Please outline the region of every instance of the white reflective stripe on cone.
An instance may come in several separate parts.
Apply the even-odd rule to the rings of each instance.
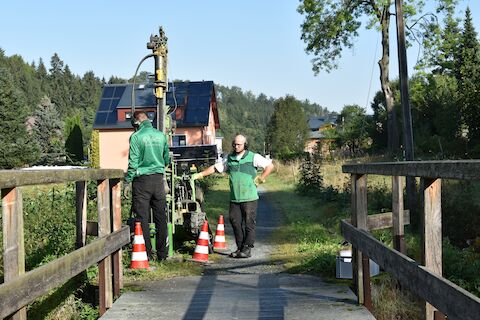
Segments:
[[[145,238],[141,235],[135,235],[134,238],[134,242],[132,243],[137,244],[145,244],[144,239]]]
[[[215,242],[225,242],[225,236],[216,236],[215,238]]]
[[[209,252],[208,246],[199,246],[197,245],[195,249],[195,253],[206,254],[210,253]]]
[[[217,231],[224,231],[224,225],[223,224],[219,224],[217,227]]]
[[[207,239],[208,241],[209,237],[208,232],[202,231],[199,236],[200,239]]]
[[[143,261],[148,260],[147,255],[148,254],[144,251],[142,252],[132,252],[132,261]]]

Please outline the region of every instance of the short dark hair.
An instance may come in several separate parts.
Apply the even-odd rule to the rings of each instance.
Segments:
[[[142,114],[146,117],[148,118],[148,116],[146,112],[145,111],[141,111],[142,110],[138,111],[135,111],[133,117],[134,115],[134,118],[138,120],[138,117]]]

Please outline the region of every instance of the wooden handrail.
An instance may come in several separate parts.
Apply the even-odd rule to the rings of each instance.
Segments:
[[[341,223],[342,234],[346,240],[356,247],[368,256],[386,271],[392,274],[401,284],[409,289],[416,295],[429,302],[445,314],[454,319],[459,319],[472,320],[477,319],[480,314],[480,299],[462,288],[434,273],[407,256],[386,246],[367,232],[367,231],[356,228],[343,219]]]
[[[442,277],[442,236],[441,179],[463,179],[467,180],[480,179],[480,160],[461,160],[459,161],[418,161],[352,164],[342,165],[342,172],[351,174],[352,187],[351,224],[346,220],[342,221],[342,235],[352,244],[353,254],[353,269],[354,285],[358,298],[358,302],[368,307],[371,300],[369,272],[363,272],[368,269],[369,257],[391,274],[415,294],[425,300],[425,319],[444,319],[445,315],[452,319],[477,319],[480,312],[480,299]],[[408,221],[403,204],[403,177],[420,177],[420,192],[422,197],[421,242],[422,259],[421,264],[405,256],[404,225]],[[373,218],[367,214],[367,174],[392,176],[392,214],[378,216]],[[393,226],[394,246],[396,250],[392,250],[370,235],[368,231],[376,228],[377,222],[372,220],[382,220],[378,227]]]
[[[80,273],[84,270],[120,249],[130,241],[130,232],[128,226],[123,226],[120,230],[98,239],[87,245],[64,256],[32,270],[6,283],[0,284],[0,318],[6,317],[17,310],[32,302],[37,298],[47,293],[52,289],[65,282]]]
[[[124,171],[117,169],[62,169],[58,170],[0,170],[0,189],[12,188],[16,187],[32,185],[36,185],[82,181],[89,181],[111,179],[120,179],[124,177]]]
[[[464,179],[468,180],[475,179],[480,179],[480,160],[454,160],[450,161],[416,161],[394,162],[386,162],[359,164],[347,164],[342,166],[342,173],[361,174],[371,174],[393,176],[406,176],[432,178],[457,179]]]
[[[72,278],[95,263],[99,263],[99,307],[101,316],[111,306],[114,295],[118,295],[123,284],[121,255],[121,248],[130,242],[130,234],[129,227],[121,226],[121,180],[124,175],[123,170],[113,169],[56,169],[52,170],[0,170],[0,186],[2,201],[4,276],[4,283],[0,285],[0,319],[7,316],[12,316],[16,319],[26,319],[26,310],[25,306],[57,286]],[[78,249],[45,265],[34,269],[25,274],[25,266],[23,208],[21,186],[37,185],[67,182],[76,182],[76,245]],[[95,223],[99,238],[86,245],[87,225],[86,216],[87,192],[86,181],[97,181],[97,197],[98,223]]]

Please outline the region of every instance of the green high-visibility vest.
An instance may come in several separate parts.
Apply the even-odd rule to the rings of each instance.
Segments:
[[[230,201],[237,203],[257,200],[259,198],[254,181],[257,173],[256,169],[253,164],[254,153],[247,150],[244,154],[241,159],[237,159],[237,154],[231,154],[228,156],[227,163],[228,168],[227,173],[229,174],[230,192]]]

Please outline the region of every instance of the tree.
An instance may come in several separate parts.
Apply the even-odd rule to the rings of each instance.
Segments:
[[[80,109],[76,111],[81,114],[81,120],[84,126],[83,135],[83,139],[84,143],[88,143],[91,133],[95,115],[100,100],[102,89],[102,84],[99,78],[95,76],[94,71],[89,71],[84,74],[81,80],[79,99],[76,104]]]
[[[41,101],[34,114],[35,123],[33,129],[33,134],[40,145],[41,155],[40,164],[54,164],[62,162],[65,154],[63,134],[63,124],[61,120],[60,115],[56,108],[55,104],[52,103],[49,98],[45,96]]]
[[[459,103],[462,109],[463,119],[468,129],[469,144],[480,152],[480,148],[478,145],[480,142],[480,68],[480,47],[477,38],[477,34],[472,23],[471,13],[468,7],[465,14],[464,25],[459,48],[460,53],[457,62],[455,70],[455,75],[457,79],[459,91]]]
[[[314,55],[312,62],[315,75],[322,69],[328,72],[338,67],[337,61],[341,56],[343,48],[351,48],[354,43],[354,38],[359,35],[358,31],[365,16],[369,19],[367,28],[375,27],[380,30],[382,42],[382,56],[379,62],[381,87],[385,98],[385,105],[387,116],[387,128],[388,150],[393,153],[397,151],[399,144],[397,117],[394,108],[394,98],[390,84],[389,73],[390,63],[389,38],[391,11],[393,0],[381,0],[363,1],[359,0],[339,1],[317,0],[302,0],[297,12],[305,15],[305,19],[301,27],[302,31],[301,39],[306,43],[306,52]],[[422,1],[407,0],[403,7],[407,21],[418,13],[423,5]],[[440,9],[450,8],[455,0],[438,0]]]
[[[82,128],[80,117],[79,115],[75,115],[75,116],[67,118],[65,121],[64,133],[67,138],[65,142],[65,150],[70,161],[68,162],[76,163],[80,163],[84,160],[83,143]]]
[[[459,26],[459,19],[454,17],[454,8],[451,6],[446,9],[446,15],[443,22],[444,26],[442,30],[439,24],[432,24],[432,29],[429,37],[425,37],[423,46],[424,50],[424,56],[421,63],[419,63],[419,67],[429,67],[433,68],[433,73],[444,74],[452,74],[454,71],[456,62],[459,54],[458,45],[460,41],[461,30]]]
[[[446,74],[432,73],[434,74],[420,74],[412,78],[410,82],[410,87],[412,106],[412,117],[416,125],[414,129],[415,133],[415,148],[419,154],[427,155],[430,158],[443,159],[447,157],[463,155],[465,152],[464,148],[465,144],[461,129],[460,107],[458,101],[458,96],[457,81],[453,76]]]
[[[53,53],[55,54],[51,57],[49,73],[50,92],[48,94],[58,110],[61,116],[67,116],[68,103],[69,97],[68,99],[69,91],[67,85],[64,63],[60,58],[57,53]]]
[[[26,108],[20,92],[15,89],[11,74],[4,68],[0,68],[0,135],[1,139],[0,148],[0,168],[5,169],[17,168],[26,165],[34,163],[37,159],[39,155],[38,145],[28,132],[25,124],[26,118]]]
[[[369,130],[370,122],[367,118],[365,109],[357,105],[345,105],[338,118],[338,130],[341,142],[343,146],[347,147],[350,152],[354,155],[358,153],[361,149],[365,149],[369,147],[371,143],[371,140],[369,136]]]
[[[308,128],[307,119],[299,101],[290,95],[277,100],[273,114],[267,128],[267,140],[270,150],[277,156],[283,158],[302,153],[305,147],[305,143],[308,137]]]
[[[50,90],[48,82],[48,73],[42,58],[41,59],[40,57],[38,66],[36,70],[36,76],[39,81],[40,81],[40,85],[41,89],[45,95]]]

